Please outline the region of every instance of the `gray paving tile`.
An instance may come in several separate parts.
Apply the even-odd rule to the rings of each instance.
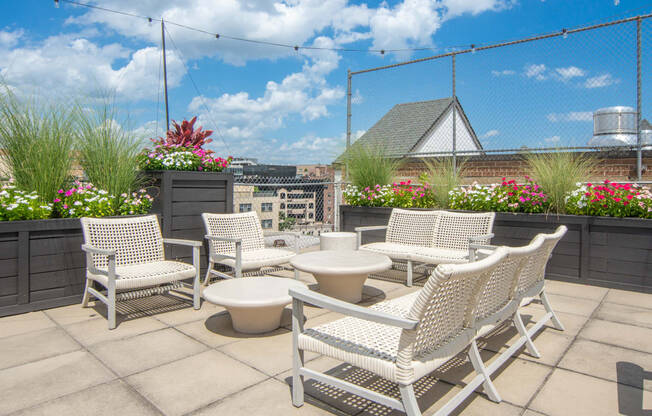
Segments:
[[[573,297],[555,294],[548,294],[548,298],[554,311],[561,312],[570,313],[583,316],[590,316],[599,305],[599,301],[595,300]]]
[[[568,296],[577,298],[588,299],[596,301],[600,301],[607,293],[610,289],[596,286],[590,286],[582,284],[558,281],[547,279],[545,284],[546,292],[549,294],[554,294]]]
[[[648,328],[640,327],[614,322],[596,319],[592,319],[578,336],[582,338],[632,349],[638,350],[643,352],[652,353],[652,329]]]
[[[121,377],[136,373],[153,367],[194,355],[195,355],[209,348],[172,328],[168,328],[120,340],[105,342],[88,347],[98,358]]]
[[[95,319],[76,323],[63,327],[75,339],[85,346],[89,346],[103,342],[131,337],[140,334],[166,328],[167,325],[153,318],[145,316],[134,319],[121,322],[115,329],[109,331],[107,321],[103,319]]]
[[[41,330],[29,332],[9,337],[0,338],[0,369],[14,366],[77,350],[81,348],[73,339],[62,330],[58,328],[50,328]]]
[[[62,307],[46,310],[43,312],[54,321],[60,325],[64,326],[93,319],[105,319],[106,315],[106,306],[100,302],[94,302],[97,304],[93,307],[83,308],[80,304],[76,304]]]
[[[215,350],[210,350],[203,353],[151,369],[131,376],[124,379],[165,414],[169,416],[182,415],[206,406],[229,395],[262,381],[266,378],[263,374]]]
[[[19,412],[14,416],[48,416],[52,415],[83,416],[91,415],[96,416],[111,416],[115,415],[128,416],[148,416],[161,415],[161,413],[119,379],[109,383],[100,385],[55,399]]]
[[[34,312],[0,318],[0,338],[12,336],[25,333],[54,327],[56,324],[46,316],[43,312],[39,311],[40,312]]]
[[[111,372],[86,351],[76,351],[70,353],[57,356],[0,371],[0,414],[4,414],[19,410],[100,384],[105,383],[115,378]]]
[[[610,289],[605,298],[605,301],[615,303],[643,308],[652,309],[652,294],[637,292],[615,289]]]
[[[595,317],[599,319],[634,325],[644,326],[652,329],[652,309],[649,309],[608,302],[603,302],[597,312]]]

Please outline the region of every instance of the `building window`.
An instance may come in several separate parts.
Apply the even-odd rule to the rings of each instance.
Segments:
[[[273,220],[271,219],[267,219],[265,220],[261,220],[261,225],[263,229],[271,229],[273,226]]]
[[[285,199],[286,195],[285,193],[280,193],[280,197],[281,199]]]
[[[314,218],[314,214],[313,213],[309,213],[309,218],[312,218],[310,219]]]
[[[248,212],[252,211],[252,204],[250,203],[241,203],[239,206],[239,212]]]
[[[329,206],[328,209],[328,211],[331,211],[332,209],[333,208]]]
[[[333,194],[329,193],[327,194],[328,198],[331,198],[333,196],[331,195]]]
[[[271,212],[273,209],[273,203],[261,203],[261,211],[264,212]]]
[[[314,204],[313,203],[309,203],[309,207],[310,209],[314,208]]]

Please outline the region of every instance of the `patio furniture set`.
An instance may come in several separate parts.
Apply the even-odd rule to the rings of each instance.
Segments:
[[[87,280],[82,306],[86,307],[91,295],[108,305],[108,329],[116,327],[116,301],[175,291],[191,286],[194,309],[200,309],[200,298],[227,308],[236,331],[247,333],[263,333],[279,328],[284,307],[292,303],[293,404],[298,407],[304,403],[304,377],[311,378],[412,415],[421,415],[413,387],[416,381],[441,367],[465,350],[476,374],[475,378],[438,411],[437,415],[449,414],[481,385],[489,400],[500,402],[501,398],[491,379],[492,374],[523,346],[534,357],[540,356],[531,338],[550,319],[557,330],[564,329],[551,307],[545,293],[545,268],[552,251],[567,230],[563,225],[551,234],[539,234],[525,247],[498,247],[490,244],[494,213],[469,214],[440,211],[413,211],[394,209],[387,227],[356,227],[357,233],[329,233],[322,238],[320,251],[298,254],[298,233],[291,233],[295,238],[294,250],[265,247],[263,230],[255,212],[235,214],[202,214],[208,243],[208,271],[201,282],[199,266],[201,242],[163,238],[156,215],[120,219],[82,218],[87,258]],[[406,285],[412,286],[414,265],[437,265],[421,290],[365,308],[355,304],[361,300],[363,285],[369,274],[391,269],[394,261],[407,262]],[[400,398],[391,397],[304,366],[304,351],[311,351],[352,364],[398,385]],[[520,337],[486,367],[478,351],[477,340],[512,322]],[[304,328],[304,303],[348,315],[344,318],[313,328]],[[544,317],[528,330],[524,324],[518,309],[538,297],[547,311]],[[193,248],[193,265],[165,259],[163,244],[181,244]],[[361,245],[363,231],[386,229],[386,242]],[[295,271],[295,279],[265,276],[265,268],[277,268],[289,263]],[[319,284],[319,292],[313,291],[297,279],[299,271],[312,273]],[[222,278],[218,283],[209,284],[214,276]],[[243,273],[264,275],[243,278]]]

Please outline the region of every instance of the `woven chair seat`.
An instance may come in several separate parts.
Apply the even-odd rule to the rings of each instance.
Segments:
[[[401,260],[410,260],[410,256],[414,253],[418,246],[397,243],[385,242],[377,242],[360,246],[360,250],[372,252],[385,255],[392,259]]]
[[[159,261],[134,265],[129,265],[116,267],[116,290],[143,288],[173,282],[184,279],[194,277],[195,273],[195,269],[192,265],[180,262],[172,261]],[[93,280],[97,281],[104,286],[108,287],[108,279],[106,275],[92,273],[90,269],[87,276]]]
[[[286,263],[296,255],[296,253],[288,250],[276,248],[262,248],[242,252],[242,271],[259,269],[266,266],[274,266]],[[219,255],[214,255],[214,262],[235,268],[235,259],[231,259],[227,258],[219,259]],[[227,253],[227,254],[235,257],[235,253]]]
[[[431,264],[443,264],[466,263],[469,261],[469,251],[449,248],[425,247],[414,247],[410,260]]]

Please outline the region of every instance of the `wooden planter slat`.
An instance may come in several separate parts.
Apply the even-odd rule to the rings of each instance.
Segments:
[[[561,224],[566,225],[569,231],[554,251],[547,268],[547,278],[652,293],[652,220],[636,218],[620,218],[562,215],[497,213],[494,228],[495,237],[492,243],[515,246],[527,244],[537,233],[551,231]],[[345,231],[353,231],[356,226],[387,224],[392,208],[382,207],[364,207],[340,206],[340,230]],[[363,244],[384,240],[385,236],[384,230],[363,233]]]

